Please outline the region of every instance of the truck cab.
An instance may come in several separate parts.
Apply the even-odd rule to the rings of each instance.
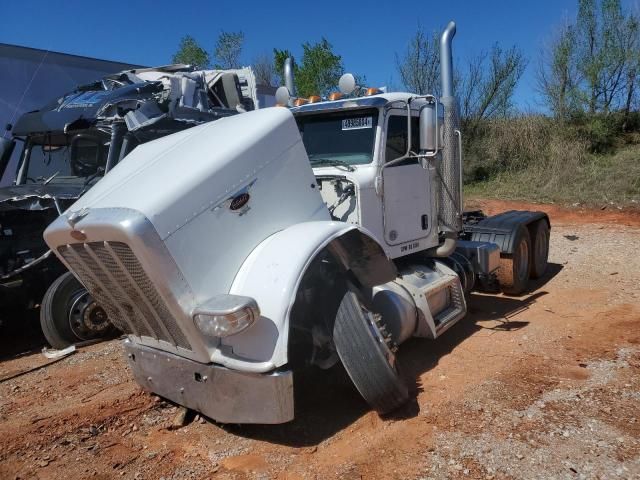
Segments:
[[[420,144],[419,116],[421,108],[427,105],[427,100],[408,93],[384,93],[374,90],[374,94],[352,99],[345,99],[303,105],[290,109],[294,115],[323,199],[333,219],[362,226],[372,233],[384,247],[386,254],[392,259],[438,246],[435,158],[419,158]],[[410,121],[411,133],[409,140],[408,127]]]

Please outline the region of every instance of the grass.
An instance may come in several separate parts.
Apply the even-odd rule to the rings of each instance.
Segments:
[[[495,120],[473,127],[465,145],[465,195],[493,198],[571,204],[597,205],[610,204],[640,206],[640,132],[624,132],[603,122],[602,118],[597,118],[597,122],[591,121],[568,124],[537,116],[524,116],[506,120]]]

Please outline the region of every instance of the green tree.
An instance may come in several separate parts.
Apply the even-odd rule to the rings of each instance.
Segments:
[[[332,91],[337,89],[339,78],[344,72],[341,56],[334,54],[332,45],[323,37],[320,42],[313,44],[306,42],[302,45],[303,53],[300,64],[296,62],[290,51],[274,49],[274,63],[277,74],[281,77],[284,70],[284,63],[287,57],[294,59],[293,68],[296,89],[299,96],[306,97],[313,95],[325,95]]]
[[[279,50],[274,48],[273,52],[275,75],[275,81],[277,85],[284,85],[284,77],[283,79],[285,59],[291,57],[294,65],[294,76],[296,73],[296,69],[295,60],[292,53],[288,49],[283,50]]]
[[[222,31],[218,37],[214,50],[214,58],[216,61],[216,68],[223,69],[233,69],[240,68],[240,64],[239,61],[243,46],[244,38],[244,33],[240,31],[238,32],[228,32]]]
[[[172,63],[180,63],[192,65],[202,68],[207,68],[210,64],[209,54],[199,45],[193,37],[189,35],[184,35],[181,40],[177,51],[172,58]]]
[[[323,37],[320,42],[313,44],[306,42],[302,45],[303,49],[303,53],[301,61],[296,73],[296,85],[298,90],[298,94],[305,97],[312,95],[324,95],[337,88],[338,82],[340,77],[344,72],[341,56],[335,54],[332,49],[332,45]]]

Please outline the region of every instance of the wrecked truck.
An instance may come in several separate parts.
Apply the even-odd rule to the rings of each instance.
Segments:
[[[281,423],[294,419],[294,376],[308,364],[328,369],[340,361],[362,397],[379,413],[388,413],[408,400],[409,389],[399,370],[398,348],[412,336],[436,340],[467,315],[467,294],[476,288],[497,288],[514,295],[526,290],[530,279],[543,275],[547,266],[550,221],[544,213],[515,211],[488,217],[479,212],[463,213],[461,135],[454,96],[451,46],[456,24],[451,23],[441,37],[442,97],[358,87],[352,74],[340,79],[340,91],[326,97],[295,98],[291,62],[286,62],[285,83],[275,96],[281,105],[202,125],[141,146],[45,230],[45,238],[54,253],[72,270],[128,336],[124,348],[133,377],[146,389],[223,423]]]
[[[13,185],[0,188],[0,322],[13,321],[18,312],[41,304],[40,313],[41,326],[47,340],[53,347],[62,348],[72,343],[105,337],[114,331],[113,323],[82,285],[49,250],[42,237],[44,229],[96,183],[138,145],[207,122],[257,108],[258,100],[254,75],[250,68],[231,70],[197,70],[185,64],[130,70],[107,76],[93,83],[82,86],[38,110],[24,114],[11,129],[12,138],[3,138],[0,147],[0,178],[17,143],[22,150]],[[163,190],[162,180],[156,187]]]

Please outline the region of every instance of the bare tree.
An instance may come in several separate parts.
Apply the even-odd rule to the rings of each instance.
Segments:
[[[624,106],[623,110],[626,116],[629,116],[635,100],[637,96],[637,86],[640,81],[640,44],[633,50],[630,50],[629,54],[630,56],[626,77],[626,94],[624,100]],[[640,41],[636,42],[640,43]]]
[[[461,117],[465,122],[508,114],[512,107],[513,94],[526,66],[526,61],[520,51],[514,47],[504,51],[497,43],[489,53],[482,53],[454,70],[454,87],[460,100]],[[439,37],[436,32],[428,36],[420,26],[411,40],[403,57],[396,54],[396,61],[401,80],[407,90],[420,94],[440,94],[440,74]]]
[[[482,53],[470,60],[465,68],[460,71],[458,83],[458,93],[462,120],[467,124],[484,119],[499,116],[506,116],[513,110],[513,96],[518,83],[526,67],[527,61],[519,50],[514,46],[505,51],[496,43],[489,53]]]
[[[425,33],[421,26],[418,29],[410,41],[405,54],[402,58],[396,53],[396,63],[401,80],[404,86],[408,91],[420,94],[439,94],[440,88],[439,78],[440,74],[439,47],[439,36],[435,33],[429,35]]]
[[[222,31],[218,37],[214,51],[214,57],[217,62],[215,68],[226,69],[240,68],[239,60],[243,45],[244,39],[244,33],[240,31],[238,32],[228,32]]]
[[[271,86],[277,86],[279,83],[279,76],[275,70],[275,67],[271,57],[266,54],[260,54],[254,58],[252,65],[257,83],[262,85]]]
[[[640,47],[640,23],[636,15],[623,11],[620,0],[578,0],[578,14],[574,25],[567,26],[559,41],[556,41],[541,61],[542,67],[539,76],[539,88],[550,102],[552,110],[557,114],[563,114],[562,110],[557,102],[562,101],[563,86],[572,87],[573,98],[579,101],[577,106],[593,114],[599,112],[608,113],[615,110],[630,111],[636,94],[636,86],[638,79],[638,51]],[[568,73],[571,77],[565,78]]]
[[[602,68],[601,64],[602,60],[599,45],[598,18],[596,6],[596,0],[578,0],[578,14],[576,26],[576,33],[575,37],[577,53],[577,64],[580,72],[586,83],[586,87],[583,91],[588,108],[591,113],[595,112],[597,108],[599,75]]]

